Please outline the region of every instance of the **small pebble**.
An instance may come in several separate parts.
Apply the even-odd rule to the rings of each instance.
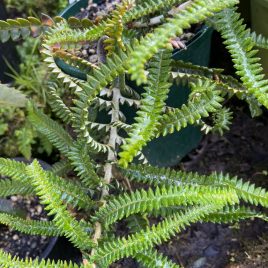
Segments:
[[[31,246],[32,250],[33,249],[37,247],[37,243],[35,242],[36,241],[32,242],[30,246]]]
[[[98,61],[98,56],[97,55],[93,55],[89,57],[89,61],[93,63],[99,62]]]
[[[192,268],[204,268],[207,261],[207,258],[206,257],[202,257],[200,258],[194,262]]]
[[[88,54],[86,49],[82,50],[82,52],[83,56],[87,56]]]
[[[16,234],[14,235],[13,235],[12,239],[14,240],[18,240],[19,238],[20,237]]]
[[[96,53],[96,50],[94,49],[89,49],[88,51],[89,55],[90,53],[91,55]]]
[[[215,256],[219,255],[220,251],[220,248],[218,246],[214,245],[209,245],[204,251],[204,256],[209,257],[217,257]]]
[[[15,202],[16,201],[18,200],[17,196],[11,196],[11,198],[10,199]]]
[[[40,214],[42,213],[43,209],[41,205],[38,205],[36,208],[37,213]]]

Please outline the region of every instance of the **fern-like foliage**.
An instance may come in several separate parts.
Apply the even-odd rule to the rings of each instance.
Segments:
[[[29,165],[11,160],[0,158],[0,197],[7,197],[18,194],[38,196],[52,220],[48,221],[29,220],[0,212],[0,222],[27,234],[55,236],[65,236],[83,253],[83,266],[93,268],[99,267],[104,268],[121,258],[132,257],[143,267],[179,267],[153,248],[168,240],[193,222],[230,223],[253,217],[267,220],[267,216],[251,206],[268,207],[268,194],[266,190],[227,174],[217,173],[206,175],[191,172],[153,167],[149,165],[143,153],[144,147],[152,140],[183,129],[190,125],[200,126],[205,133],[212,131],[222,134],[229,129],[233,113],[227,108],[229,98],[236,96],[248,103],[253,117],[261,114],[261,104],[268,108],[267,93],[268,84],[261,74],[262,70],[255,55],[254,46],[267,47],[267,40],[246,29],[233,7],[239,0],[216,1],[208,0],[151,0],[141,1],[125,0],[99,22],[72,17],[67,20],[60,18],[41,20],[32,18],[0,21],[0,40],[27,38],[30,34],[42,35],[41,44],[44,61],[47,65],[49,81],[45,82],[49,107],[43,109],[29,101],[27,107],[28,119],[32,126],[26,126],[16,133],[21,149],[30,159],[32,136],[40,136],[49,152],[54,145],[59,152],[57,161],[49,171],[44,171],[36,160]],[[208,20],[221,32],[241,80],[225,74],[223,70],[200,66],[172,59],[171,44],[182,35],[185,29]],[[0,251],[0,267],[78,267],[71,263],[30,260],[20,260]],[[186,86],[191,90],[187,102],[179,107],[170,107],[166,104],[170,87],[175,83]],[[77,55],[85,44],[97,43],[98,62],[93,64]],[[63,62],[85,73],[83,80],[73,77],[62,70],[59,63]],[[114,225],[121,221],[126,224],[130,234],[116,237]],[[14,102],[10,94],[4,94],[3,101]],[[26,99],[24,95],[22,101],[14,107],[25,107]],[[53,120],[44,113],[52,110]],[[2,84],[2,89],[9,93],[10,88]],[[133,164],[134,160],[143,161],[142,165]],[[137,86],[146,83],[142,92]],[[129,115],[135,110],[136,116]],[[151,224],[152,216],[155,224]]]
[[[242,220],[250,218],[259,218],[266,221],[268,220],[267,216],[265,214],[258,212],[251,208],[243,206],[227,206],[222,210],[215,213],[212,213],[204,218],[204,221],[216,223],[233,223]]]
[[[176,171],[169,169],[151,167],[147,167],[136,165],[132,165],[127,169],[123,171],[128,178],[137,181],[147,183],[158,186],[163,185],[172,185],[176,186],[181,185],[192,185],[201,186],[224,187],[231,188],[235,190],[239,197],[245,201],[255,205],[261,204],[263,206],[268,207],[268,194],[264,188],[257,187],[249,182],[243,182],[243,180],[236,177],[230,177],[228,174],[224,175],[221,173],[213,173],[207,176],[205,175],[201,175],[197,173],[180,171]]]
[[[97,25],[94,25],[88,29],[73,29],[68,25],[67,21],[64,20],[57,24],[53,26],[55,27],[50,28],[48,34],[46,35],[46,39],[45,43],[50,46],[54,46],[56,44],[60,44],[62,49],[67,48],[80,47],[79,42],[89,41],[93,41],[98,39],[99,38],[103,35],[106,24],[105,21],[101,22]]]
[[[76,171],[78,176],[80,177],[82,182],[86,187],[93,188],[100,184],[100,179],[96,173],[95,170],[94,164],[90,158],[89,155],[89,151],[87,147],[83,143],[79,142],[77,142],[71,149],[69,153],[68,152],[68,157],[71,162],[71,165],[74,167],[74,171]]]
[[[231,113],[230,109],[223,107],[224,108],[220,109],[214,113],[213,113],[212,117],[213,125],[209,125],[204,122],[205,121],[200,121],[200,125],[202,126],[201,130],[205,132],[206,134],[210,132],[218,133],[221,135],[225,134],[223,133],[229,130],[229,126],[231,125],[232,115],[232,111]]]
[[[19,39],[20,38],[26,39],[28,37],[32,34],[37,35],[41,33],[46,30],[47,26],[48,25],[44,24],[38,19],[34,17],[29,17],[26,19],[22,18],[14,19],[9,19],[5,21],[0,20],[0,40],[1,42],[5,42],[9,40],[10,38],[15,41]]]
[[[127,46],[127,52],[120,51],[116,54],[108,58],[105,64],[100,65],[99,70],[93,70],[93,74],[87,77],[88,85],[84,89],[84,91],[77,93],[79,99],[75,101],[76,108],[74,108],[75,116],[74,128],[76,129],[79,134],[86,142],[92,150],[105,152],[109,151],[109,147],[103,145],[95,141],[90,134],[88,127],[90,123],[88,119],[88,106],[101,91],[101,90],[115,79],[119,75],[125,71],[129,52],[132,51],[131,46]]]
[[[53,112],[64,122],[68,124],[72,122],[74,120],[74,116],[72,112],[62,100],[57,92],[57,86],[55,85],[51,86],[50,85],[49,103],[52,108]]]
[[[6,176],[11,178],[15,181],[20,181],[26,185],[29,181],[28,177],[25,173],[25,169],[26,165],[22,162],[20,162],[13,160],[2,158],[0,158],[0,173],[2,176]]]
[[[215,199],[210,200],[210,204],[207,204],[200,207],[195,207],[191,209],[184,213],[177,213],[167,218],[163,221],[157,225],[153,225],[152,227],[138,233],[129,236],[129,237],[116,240],[104,244],[103,247],[98,247],[94,256],[93,255],[93,260],[97,262],[101,267],[107,267],[111,263],[124,257],[134,255],[140,251],[141,249],[146,250],[152,247],[152,246],[168,240],[172,236],[184,229],[188,224],[199,221],[206,215],[215,211],[223,207],[227,201],[223,195],[217,195],[219,196]],[[229,194],[228,199],[235,203],[237,200],[237,196],[234,194]]]
[[[83,208],[87,208],[91,206],[92,205],[92,201],[87,195],[85,190],[80,184],[72,182],[71,180],[65,180],[49,172],[46,172],[47,176],[49,179],[51,184],[55,185],[54,189],[60,196],[62,201],[75,207]]]
[[[53,222],[49,221],[48,221],[26,220],[19,217],[18,217],[3,213],[0,213],[0,223],[6,225],[7,225],[13,229],[17,230],[24,233],[34,235],[57,236],[64,234],[57,228]]]
[[[195,1],[191,1],[189,5],[183,10],[174,16],[174,18],[168,19],[168,22],[162,25],[155,29],[153,33],[148,35],[139,42],[141,43],[137,45],[131,56],[129,63],[129,71],[131,74],[132,79],[136,81],[138,85],[147,81],[146,76],[144,72],[144,65],[159,49],[164,47],[168,43],[169,39],[174,38],[182,34],[184,29],[189,28],[191,24],[198,23],[208,17],[213,16],[213,13],[221,10],[229,6],[231,6],[237,3],[237,0],[219,1],[206,1],[199,0]]]
[[[58,162],[57,162],[52,166],[51,171],[53,173],[59,176],[65,175],[66,174],[72,169],[71,166],[70,162],[67,160],[62,160]]]
[[[34,105],[30,103],[29,103],[28,107],[28,111],[29,115],[28,118],[31,123],[36,129],[36,130],[42,134],[47,137],[50,142],[55,145],[55,147],[59,149],[62,153],[67,154],[69,151],[69,149],[72,145],[72,139],[68,133],[62,128],[62,126],[57,123],[42,112]]]
[[[263,70],[259,62],[259,58],[254,57],[258,51],[252,48],[255,46],[253,38],[249,34],[250,29],[245,30],[246,26],[244,25],[239,13],[237,13],[235,9],[225,9],[215,16],[215,25],[217,30],[221,33],[223,38],[225,39],[225,43],[232,57],[234,63],[234,67],[237,69],[237,73],[241,78],[245,87],[247,88],[248,92],[256,97],[261,104],[268,108],[268,99],[267,95],[268,87],[268,80],[263,79],[264,77]]]
[[[165,102],[168,96],[169,88],[171,85],[168,81],[170,68],[169,69],[171,58],[171,52],[162,50],[158,53],[155,56],[151,61],[149,68],[149,72],[148,85],[145,89],[145,93],[143,93],[140,105],[140,109],[137,113],[137,115],[135,119],[136,123],[134,123],[125,144],[122,147],[123,151],[119,154],[121,158],[118,163],[126,167],[128,163],[132,161],[133,159],[146,143],[152,139],[157,131],[157,128],[160,124],[161,115],[165,105]]]
[[[44,205],[46,205],[45,209],[49,211],[49,215],[54,215],[54,220],[55,224],[70,240],[73,243],[80,249],[91,249],[94,245],[87,232],[71,214],[71,213],[67,211],[66,207],[61,200],[61,197],[50,178],[42,169],[37,161],[34,161],[31,165],[26,168],[26,173],[30,178],[33,186],[36,187],[36,191],[41,200]]]
[[[114,11],[110,19],[107,20],[107,23],[105,29],[105,33],[108,37],[104,42],[106,46],[105,48],[108,52],[108,56],[109,55],[113,54],[116,50],[118,48],[122,50],[125,50],[125,46],[122,40],[122,36],[124,27],[123,25],[123,21],[122,19],[127,10],[131,8],[131,7],[134,3],[133,0],[123,0],[122,4],[117,7]]]
[[[215,112],[222,107],[220,103],[224,100],[220,95],[220,91],[216,90],[216,84],[208,81],[203,82],[202,80],[199,80],[197,84],[192,84],[192,97],[185,106],[185,104],[180,108],[173,109],[164,114],[160,121],[160,124],[158,128],[158,135],[167,135],[168,133],[172,133],[176,130],[178,131],[190,124],[190,125],[196,123],[202,117],[208,117],[210,112]]]
[[[80,267],[76,264],[70,263],[72,262],[68,263],[65,261],[59,261],[57,262],[48,260],[44,260],[40,261],[37,259],[33,260],[28,258],[26,260],[22,260],[17,257],[14,257],[9,254],[4,252],[5,251],[0,250],[0,263],[1,267],[6,268],[30,268],[28,267],[35,268],[65,268],[67,267],[72,268],[76,268]]]
[[[171,9],[172,7],[180,5],[180,4],[185,1],[181,0],[169,0],[165,1],[159,0],[151,0],[147,1],[143,1],[135,6],[127,12],[126,13],[123,17],[123,19],[124,23],[128,23],[134,20],[156,13],[156,12],[165,9],[163,8]]]
[[[7,196],[12,194],[24,194],[33,193],[33,188],[30,183],[30,179],[26,173],[27,165],[23,163],[12,160],[0,158],[0,171],[2,175],[9,177],[13,179],[12,181],[8,180],[7,181],[3,180],[0,185],[4,186],[1,190],[0,195]],[[75,183],[70,180],[65,180],[55,175],[51,172],[46,171],[46,176],[49,177],[50,183],[54,185],[54,190],[58,193],[61,198],[61,200],[73,206],[77,206],[83,208],[87,207],[92,204],[92,200],[88,197],[83,188],[79,184]],[[11,187],[14,186],[11,190],[7,187]]]
[[[81,58],[70,52],[60,49],[55,49],[54,47],[54,55],[55,57],[65,61],[68,65],[69,64],[74,67],[78,68],[82,71],[84,72],[88,72],[93,68],[98,68],[97,65],[94,64]]]
[[[222,134],[230,129],[229,127],[231,124],[232,117],[232,113],[229,108],[224,108],[220,110],[213,114],[213,126],[212,131],[217,132],[218,132],[222,135],[224,135]]]
[[[220,223],[231,224],[244,220],[257,218],[262,220],[267,221],[268,219],[266,214],[258,211],[255,209],[245,206],[240,205],[237,205],[233,206],[227,206],[223,208],[223,209],[204,217],[204,222]],[[153,211],[152,215],[156,217],[158,216],[165,217],[166,217],[180,211],[180,212],[184,212],[184,208],[180,206],[173,206],[171,207],[161,208],[160,210],[154,211]]]
[[[4,179],[0,180],[0,197],[6,197],[14,195],[30,195],[34,193],[34,190],[32,186],[20,181],[15,181],[7,179]]]
[[[46,37],[46,42],[50,47],[56,44],[60,44],[62,48],[76,47],[80,42],[97,40],[105,34],[105,29],[107,29],[107,26],[111,20],[111,18],[102,20],[98,25],[86,25],[89,27],[84,27],[82,22],[78,22],[75,20],[76,27],[73,30],[72,23],[69,19],[69,22],[62,20],[51,28],[49,32]],[[123,25],[146,16],[156,13],[156,12],[168,7],[171,8],[172,6],[181,4],[184,0],[170,0],[166,1],[159,0],[155,1],[147,1],[134,6],[127,11],[122,17]],[[81,28],[77,28],[78,25]]]
[[[187,85],[191,83],[195,83],[201,80],[206,81],[212,83],[216,83],[217,89],[221,91],[221,95],[224,96],[228,95],[231,99],[235,94],[239,99],[244,100],[248,103],[249,107],[252,117],[260,116],[262,114],[261,105],[256,99],[255,97],[248,93],[245,87],[235,78],[231,76],[225,75],[220,74],[221,70],[206,68],[199,66],[194,65],[193,67],[189,66],[190,68],[183,69],[179,69],[179,72],[172,72],[172,75],[178,85]]]
[[[266,49],[268,49],[268,41],[267,37],[266,37],[261,34],[257,34],[256,32],[253,32],[250,34],[252,39],[253,39],[256,46],[256,47]]]
[[[190,62],[187,62],[179,60],[172,60],[171,64],[172,70],[172,71],[177,72],[188,74],[192,74],[201,76],[206,78],[210,78],[212,79],[216,76],[220,76],[224,70],[222,69],[210,68],[205,66],[195,65]]]
[[[179,69],[178,68],[176,72],[172,72],[172,76],[175,80],[178,85],[187,85],[191,83],[196,83],[200,80],[205,81],[212,83],[216,83],[218,89],[222,91],[223,96],[227,94],[230,96],[241,94],[246,95],[245,89],[243,85],[239,81],[233,77],[220,74],[221,70],[215,69],[205,68],[201,66],[193,65],[195,66],[185,69]]]
[[[144,190],[132,192],[131,194],[125,194],[121,196],[116,197],[108,203],[105,207],[100,209],[96,214],[97,220],[103,222],[106,227],[113,223],[123,218],[133,214],[149,212],[165,207],[182,205],[205,204],[208,202],[208,198],[211,198],[219,196],[224,195],[228,196],[228,190],[215,189],[208,187],[194,187],[190,185],[183,185],[185,186],[169,187],[164,187],[158,188],[154,191],[151,189],[144,191]]]
[[[145,252],[139,252],[139,253],[135,255],[135,259],[143,266],[141,267],[146,267],[157,268],[161,267],[170,268],[177,268],[181,267],[172,262],[166,257],[164,256],[160,253],[154,250],[150,249]]]

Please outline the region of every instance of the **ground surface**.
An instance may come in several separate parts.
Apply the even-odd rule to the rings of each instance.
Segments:
[[[0,248],[14,256],[18,256],[22,258],[29,257],[34,258],[40,256],[43,252],[47,246],[50,240],[46,237],[42,236],[36,236],[24,234],[18,231],[12,230],[4,225],[0,225]],[[10,199],[16,208],[20,208],[21,210],[26,212],[25,217],[26,219],[41,220],[47,220],[47,217],[45,213],[43,208],[36,197],[29,197],[25,198],[20,196],[14,196]]]
[[[196,224],[180,235],[170,243],[163,246],[161,250],[165,252],[183,266],[198,268],[213,267],[217,268],[224,267],[242,268],[259,267],[268,267],[267,243],[268,233],[268,224],[260,220],[249,220],[234,226],[207,224]],[[267,188],[268,184],[268,178],[265,174],[268,169],[268,119],[266,114],[261,117],[256,119],[252,119],[244,108],[238,108],[234,106],[233,109],[236,113],[231,130],[222,137],[211,135],[205,137],[199,149],[199,153],[193,152],[194,159],[188,163],[191,157],[181,164],[181,168],[206,174],[215,171],[229,173],[250,181]]]
[[[186,268],[243,268],[268,267],[268,256],[267,252],[268,246],[268,223],[258,220],[248,220],[234,225],[218,225],[209,223],[205,224],[198,223],[193,225],[166,244],[164,244],[158,248],[164,255],[168,256],[175,262]],[[268,187],[268,176],[265,174],[268,169],[268,118],[266,114],[259,118],[252,119],[247,110],[242,103],[233,103],[231,106],[235,113],[233,124],[230,130],[222,137],[215,135],[209,135],[204,138],[198,149],[193,151],[183,161],[178,168],[193,171],[197,171],[203,174],[208,174],[214,171],[229,173],[232,175],[237,175],[245,180],[249,180],[259,186]],[[113,267],[120,268],[126,267],[130,268],[134,268],[138,267],[137,263],[129,259],[116,263]]]

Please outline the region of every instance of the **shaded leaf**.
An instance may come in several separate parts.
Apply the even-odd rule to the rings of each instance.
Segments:
[[[25,95],[19,91],[12,87],[10,87],[4,84],[0,84],[0,108],[6,108],[11,106],[16,107],[25,107],[26,101],[27,99]]]

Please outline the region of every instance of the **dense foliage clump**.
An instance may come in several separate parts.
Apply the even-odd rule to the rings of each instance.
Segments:
[[[233,115],[226,105],[225,100],[235,95],[248,103],[253,116],[261,115],[261,107],[268,108],[267,82],[264,78],[255,47],[267,44],[265,37],[258,37],[246,29],[235,7],[238,1],[195,0],[191,1],[173,0],[142,1],[124,0],[112,13],[97,23],[86,19],[80,20],[73,17],[67,20],[58,17],[44,21],[34,18],[0,21],[0,39],[4,42],[8,40],[26,39],[33,34],[40,35],[44,60],[54,79],[48,82],[47,98],[57,120],[52,119],[33,101],[27,102],[28,120],[34,129],[48,140],[61,153],[61,160],[49,171],[44,171],[36,159],[28,165],[4,158],[0,158],[0,174],[10,179],[0,181],[0,195],[4,197],[15,194],[38,196],[53,220],[44,222],[26,220],[13,215],[0,213],[0,222],[26,233],[51,236],[64,235],[82,252],[84,260],[82,266],[103,268],[122,258],[133,257],[144,267],[180,267],[156,251],[155,246],[166,241],[192,223],[200,221],[207,222],[227,223],[247,218],[256,217],[266,220],[266,216],[254,210],[252,206],[268,207],[268,194],[266,190],[227,174],[215,173],[207,175],[150,166],[141,150],[152,140],[179,131],[189,125],[199,125],[206,133],[210,131],[222,133],[228,129]],[[179,36],[193,24],[208,23],[221,33],[232,58],[240,80],[223,74],[223,70],[204,67],[181,61],[173,61],[170,40]],[[30,260],[20,260],[0,251],[0,265],[6,267],[78,267],[70,263]],[[166,103],[171,86],[174,82],[189,85],[191,91],[188,101],[179,108],[169,107]],[[105,53],[97,64],[93,64],[78,56],[76,52],[84,43],[96,40],[104,47]],[[63,72],[57,64],[58,58],[87,73],[86,81],[75,78]],[[145,24],[158,14],[162,16],[158,25],[147,32],[135,27],[137,21]],[[133,124],[128,124],[122,106],[124,102],[138,109]],[[125,220],[130,232],[123,237],[116,237],[116,223]],[[140,94],[125,82],[130,78],[138,85],[144,85],[144,92]],[[98,116],[100,111],[106,111],[109,122],[101,123]],[[151,225],[143,220],[158,217],[157,223]],[[144,189],[132,190],[135,183],[144,184]],[[74,212],[79,210],[79,218]]]

